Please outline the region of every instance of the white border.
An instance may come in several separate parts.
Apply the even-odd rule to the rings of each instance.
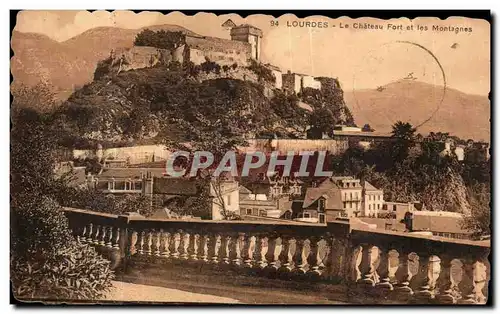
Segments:
[[[46,0],[42,2],[33,0],[18,0],[14,2],[4,2],[0,4],[2,8],[1,13],[4,29],[10,20],[9,9],[63,9],[72,10],[88,8],[97,9],[141,9],[148,9],[161,8],[167,10],[204,10],[244,9],[309,10],[330,9],[343,10],[354,9],[358,10],[379,9],[443,9],[447,10],[456,9],[492,9],[494,14],[500,12],[499,5],[500,1],[488,1],[484,0],[464,1],[459,0],[438,2],[434,0],[396,1],[379,0],[347,1],[324,1],[318,0],[296,1],[269,0],[235,1],[231,2],[219,0],[205,1],[192,1],[186,0],[175,2],[142,0],[138,1],[125,0],[104,2],[102,0],[69,1]],[[3,233],[3,239],[0,243],[0,250],[2,254],[0,271],[1,275],[0,287],[4,310],[11,312],[14,308],[8,305],[9,287],[8,283],[9,277],[8,269],[9,265],[9,219],[6,218],[9,206],[9,183],[8,179],[9,171],[9,153],[0,154],[1,199],[4,210],[1,229]],[[419,308],[415,307],[411,308],[372,307],[367,306],[366,308],[354,307],[341,308],[335,307],[314,309],[318,311],[330,312],[342,310],[352,312],[360,312],[364,310],[380,312],[391,311],[428,311],[423,307]],[[4,149],[8,152],[9,132],[9,100],[0,106],[0,116],[5,119],[1,124],[0,143],[5,143]],[[273,313],[291,310],[285,307],[235,309],[230,307],[220,308],[187,308],[188,312],[196,311],[211,312],[243,310]],[[8,49],[3,49],[2,76],[3,81],[1,87],[4,91],[4,99],[8,99],[10,78],[7,74],[10,68]],[[98,308],[67,308],[75,313],[94,311],[111,310],[111,308],[96,307]],[[10,42],[10,27],[0,32],[1,41],[5,45]],[[499,200],[495,201],[495,227],[499,228],[500,213],[497,209]],[[181,308],[167,307],[169,308],[151,308],[155,310],[172,312],[181,310]],[[500,121],[500,110],[495,110],[495,121]],[[498,30],[494,30],[494,43],[498,43]],[[500,138],[496,136],[493,147],[499,147]],[[499,185],[495,184],[495,195],[500,196]],[[143,308],[128,308],[132,312],[140,312]],[[495,302],[499,300],[497,296],[499,289],[498,285],[496,288]],[[442,309],[447,312],[455,311],[455,308]],[[498,91],[498,81],[494,80],[495,84],[494,89]],[[499,170],[495,167],[495,179],[499,174]],[[498,60],[498,50],[495,49],[495,60]],[[27,308],[28,311],[36,311],[40,308]],[[290,308],[296,311],[301,311],[306,308]],[[495,73],[491,73],[492,79]],[[498,273],[497,268],[494,273]],[[491,251],[495,252],[496,248]]]

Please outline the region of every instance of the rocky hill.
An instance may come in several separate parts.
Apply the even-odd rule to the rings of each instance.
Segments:
[[[11,60],[11,71],[15,79],[14,84],[19,83],[34,85],[41,81],[46,82],[53,86],[59,99],[64,100],[77,88],[92,81],[94,72],[99,61],[108,57],[111,50],[132,47],[136,34],[144,29],[124,29],[112,27],[98,27],[87,31],[63,42],[57,42],[44,35],[29,33],[23,33],[15,31],[12,34],[11,45],[14,55]],[[181,31],[187,34],[196,34],[191,31],[180,26],[166,24],[146,27],[152,30]]]
[[[490,141],[490,103],[487,97],[467,94],[447,87],[442,103],[443,87],[416,81],[406,80],[400,80],[375,89],[369,89],[353,91],[345,91],[345,99],[347,104],[354,116],[358,125],[363,125],[367,123],[377,131],[390,132],[392,124],[397,121],[410,121],[413,125],[417,125],[431,118],[419,128],[418,132],[425,134],[438,131],[447,132],[465,139],[483,140]]]

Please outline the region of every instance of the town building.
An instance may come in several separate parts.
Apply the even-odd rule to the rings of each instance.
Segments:
[[[362,216],[369,216],[375,214],[378,208],[381,208],[383,203],[383,191],[376,188],[366,181],[361,184],[360,180],[350,176],[338,176],[326,179],[317,186],[307,188],[303,201],[301,210],[293,210],[292,218],[311,220],[318,222],[332,221],[339,218],[348,218]]]
[[[462,228],[463,215],[455,212],[437,211],[429,211],[424,210],[420,211],[416,211],[408,212],[404,220],[408,231],[413,232],[430,232],[432,235],[452,238],[465,239],[470,238],[472,233],[469,231]]]
[[[388,216],[394,217],[398,222],[404,219],[406,213],[409,212],[420,211],[425,210],[425,204],[418,202],[401,202],[385,201],[381,209],[378,213],[378,217],[382,216],[385,217],[390,217]]]
[[[226,216],[240,213],[239,204],[239,185],[237,181],[231,180],[217,182],[213,181],[206,183],[196,178],[155,177],[149,172],[143,180],[143,194],[150,197],[152,201],[152,205],[157,211],[164,212],[171,206],[191,206],[202,201],[207,201],[206,211],[200,214],[200,217],[204,219],[219,220],[224,220],[223,206],[226,211]],[[208,196],[208,199],[203,199],[205,192]]]
[[[283,197],[280,199],[268,199],[265,194],[252,194],[250,190],[240,185],[239,194],[240,215],[246,219],[246,216],[253,216],[288,219],[291,219],[292,209],[286,204],[290,203],[288,197]]]
[[[353,217],[358,216],[361,212],[362,194],[363,188],[359,179],[357,179],[351,176],[339,176],[335,177],[332,177],[322,182],[319,186],[320,188],[337,189],[339,190],[341,197],[342,207],[344,212],[342,216],[349,217]]]
[[[363,210],[361,215],[367,217],[378,217],[378,213],[382,208],[384,203],[384,199],[383,190],[375,188],[374,186],[367,181],[361,183],[363,190],[363,197],[362,208]]]
[[[351,145],[353,144],[358,145],[366,149],[368,149],[375,143],[391,141],[394,141],[394,138],[388,133],[372,131],[371,132],[365,131],[358,127],[347,126],[343,125],[336,125],[332,132],[332,139],[339,141],[343,141]]]

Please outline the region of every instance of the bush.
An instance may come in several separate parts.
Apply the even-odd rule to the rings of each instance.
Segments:
[[[148,29],[146,29],[137,34],[134,43],[135,46],[149,46],[164,49],[168,49],[170,50],[175,49],[185,43],[185,36],[181,31],[174,32],[161,30],[156,32]]]
[[[272,71],[256,61],[252,59],[250,61],[250,65],[248,69],[255,73],[258,77],[259,80],[263,80],[263,81],[271,83],[275,83],[276,79]]]
[[[16,257],[11,257],[11,279],[14,290],[14,295],[18,298],[40,298],[73,300],[78,299],[84,299],[97,300],[103,297],[105,292],[111,287],[111,281],[114,277],[113,273],[110,269],[110,262],[102,258],[92,247],[72,241],[68,246],[60,250],[55,254],[36,259],[19,259]]]
[[[214,72],[217,74],[219,74],[221,70],[221,66],[215,62],[208,60],[207,60],[199,65],[201,66],[201,70],[207,73]]]
[[[41,197],[41,199],[31,202],[28,199],[18,207],[13,207],[13,212],[11,225],[12,239],[12,248],[18,258],[22,258],[35,255],[40,256],[51,254],[71,241],[72,237],[69,231],[68,221],[61,208],[55,201],[47,197]]]

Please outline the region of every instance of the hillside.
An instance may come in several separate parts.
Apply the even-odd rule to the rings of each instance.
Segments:
[[[490,104],[488,98],[484,96],[466,94],[455,89],[447,88],[444,98],[440,105],[443,92],[443,87],[416,81],[401,80],[386,85],[378,89],[369,89],[353,91],[345,91],[345,98],[347,105],[353,114],[358,125],[368,123],[377,131],[390,132],[392,124],[398,120],[409,121],[414,125],[418,125],[430,117],[433,117],[418,129],[419,133],[426,134],[432,131],[448,132],[465,139],[484,140],[489,141],[490,135]]]
[[[14,52],[11,62],[11,70],[15,79],[14,84],[19,83],[32,85],[42,81],[53,85],[58,98],[63,100],[67,99],[74,89],[83,86],[91,81],[98,61],[108,57],[112,49],[116,49],[132,47],[136,34],[146,28],[154,30],[181,31],[188,34],[196,34],[180,26],[165,24],[136,29],[124,29],[112,27],[98,27],[87,31],[63,42],[57,42],[44,35],[29,33],[23,33],[15,31],[12,33],[11,46]]]

